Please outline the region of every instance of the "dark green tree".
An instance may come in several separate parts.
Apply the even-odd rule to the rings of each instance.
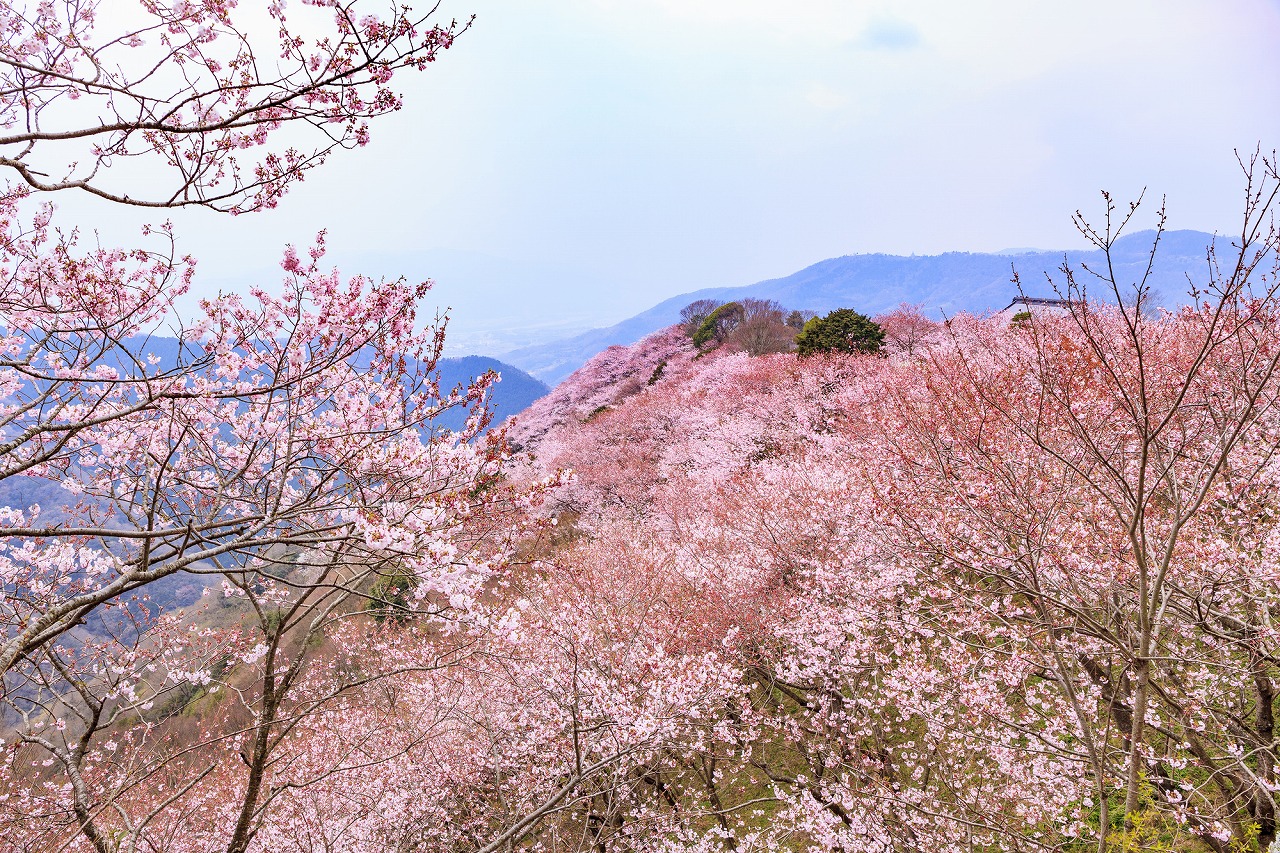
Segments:
[[[741,324],[743,317],[743,308],[738,302],[730,302],[719,306],[706,317],[691,337],[694,344],[701,349],[714,340],[717,344],[722,342],[727,335]]]
[[[843,308],[834,310],[824,317],[810,319],[796,338],[799,356],[806,356],[823,352],[879,353],[885,334],[877,323],[856,311]]]

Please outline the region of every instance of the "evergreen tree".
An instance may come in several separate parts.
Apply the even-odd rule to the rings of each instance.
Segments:
[[[810,319],[796,338],[799,355],[804,356],[826,352],[879,353],[883,342],[884,332],[876,322],[851,309],[842,308],[834,310],[824,317]]]

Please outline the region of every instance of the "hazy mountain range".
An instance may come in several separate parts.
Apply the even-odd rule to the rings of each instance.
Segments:
[[[501,381],[491,388],[490,404],[494,412],[493,424],[499,424],[509,416],[524,410],[536,400],[549,392],[548,386],[519,369],[491,358],[476,355],[458,358],[442,358],[438,363],[441,393],[446,393],[458,386],[466,387],[477,377],[492,369],[501,374]],[[42,506],[41,521],[52,524],[60,522],[63,517],[60,506],[75,501],[57,483],[36,477],[12,476],[0,481],[0,506],[27,507],[36,504]],[[156,336],[145,339],[135,339],[131,342],[137,350],[160,357],[164,366],[175,363],[178,351],[177,339]],[[459,430],[465,423],[467,411],[463,406],[445,412],[433,422],[448,429]]]
[[[473,355],[459,358],[444,358],[439,361],[440,385],[443,392],[459,385],[469,385],[472,380],[490,370],[498,371],[502,380],[494,386],[491,393],[491,406],[494,411],[493,425],[499,424],[507,417],[524,410],[536,400],[549,392],[549,386],[520,369],[493,358]],[[450,429],[460,429],[465,420],[466,414],[465,409],[456,409],[445,413],[437,422]]]
[[[885,312],[904,302],[921,304],[934,316],[965,311],[978,314],[1004,309],[1018,292],[1010,280],[1016,267],[1027,296],[1053,296],[1053,289],[1045,277],[1050,272],[1058,283],[1064,278],[1057,271],[1065,259],[1074,266],[1101,263],[1101,251],[1015,249],[997,253],[952,252],[934,256],[901,256],[881,254],[863,254],[827,259],[786,277],[740,287],[709,288],[673,297],[639,314],[607,328],[596,329],[548,343],[511,350],[499,357],[553,386],[594,355],[612,345],[626,345],[677,321],[681,309],[695,299],[708,298],[729,301],[744,298],[774,299],[789,308],[823,313],[847,306],[869,315]],[[1164,233],[1151,277],[1164,305],[1171,306],[1187,302],[1188,277],[1202,285],[1206,278],[1206,248],[1215,236],[1202,232],[1183,230]],[[1119,280],[1135,282],[1146,268],[1153,230],[1125,236],[1114,245],[1113,256]],[[1218,237],[1220,251],[1230,242]]]
[[[495,412],[493,424],[499,424],[507,417],[525,409],[534,401],[550,391],[545,384],[512,366],[487,357],[442,358],[438,363],[441,391],[446,392],[459,385],[465,386],[490,369],[500,372],[503,378],[491,391],[491,405]],[[65,508],[78,500],[57,482],[32,476],[18,475],[0,480],[0,506],[27,508],[38,504],[41,508],[41,524],[56,525],[66,520]],[[201,596],[209,579],[181,572],[148,585],[149,598],[155,606],[165,609],[188,606]],[[153,337],[132,342],[142,351],[156,355],[167,364],[175,363],[179,343],[173,338]],[[450,429],[460,429],[465,422],[466,409],[458,408],[446,412],[434,422]]]

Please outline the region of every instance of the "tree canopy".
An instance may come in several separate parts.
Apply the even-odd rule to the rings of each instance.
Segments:
[[[850,308],[835,309],[824,317],[810,319],[796,338],[799,354],[805,356],[827,352],[868,353],[879,353],[884,340],[884,332],[876,322]]]

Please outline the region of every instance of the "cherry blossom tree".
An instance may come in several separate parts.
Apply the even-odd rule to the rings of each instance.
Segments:
[[[895,519],[890,528],[935,562],[954,595],[989,588],[1008,621],[1037,628],[1041,671],[1068,700],[1095,779],[1102,850],[1112,807],[1136,844],[1154,812],[1184,825],[1212,849],[1275,839],[1272,664],[1270,660],[1268,577],[1275,564],[1272,497],[1275,473],[1277,330],[1275,313],[1277,236],[1269,217],[1278,181],[1273,160],[1258,157],[1244,163],[1248,189],[1244,225],[1224,264],[1215,245],[1206,255],[1211,281],[1195,294],[1201,303],[1171,316],[1145,312],[1146,284],[1117,281],[1109,268],[1062,271],[1069,308],[1062,316],[1035,316],[1017,328],[953,320],[949,345],[933,350],[926,373],[907,374],[877,415],[887,463],[871,467]],[[1114,223],[1109,198],[1106,229],[1081,228],[1106,254],[1138,206]],[[1086,283],[1103,286],[1112,304],[1091,303]]]
[[[352,536],[377,541],[374,531],[398,514],[435,511],[403,500],[472,481],[485,464],[483,451],[468,444],[484,420],[474,419],[469,432],[449,438],[423,431],[442,408],[480,400],[483,386],[457,398],[441,392],[430,379],[440,344],[439,334],[414,330],[414,307],[426,287],[386,283],[376,288],[358,277],[346,283],[318,267],[323,245],[318,244],[308,265],[286,253],[286,295],[277,298],[258,291],[258,308],[232,296],[206,304],[206,317],[179,343],[174,367],[139,352],[126,362],[116,345],[148,317],[121,287],[122,307],[91,305],[79,314],[80,329],[65,328],[78,318],[72,309],[35,304],[9,314],[8,398],[3,413],[9,429],[5,473],[50,477],[83,499],[64,522],[46,527],[32,511],[10,511],[5,530],[6,599],[3,668],[76,624],[99,605],[176,571],[218,571],[278,549],[302,548]],[[30,279],[47,294],[62,284],[73,296],[84,280],[58,281],[44,268]],[[141,307],[157,311],[153,290],[141,288]],[[422,493],[416,479],[441,484]]]
[[[120,203],[159,207],[197,205],[234,213],[266,209],[335,149],[365,144],[369,120],[401,106],[390,80],[398,70],[424,68],[467,27],[394,6],[383,17],[357,2],[308,4],[287,19],[282,2],[254,12],[229,3],[117,4],[71,1],[6,5],[0,12],[0,163],[17,179],[0,193],[0,318],[5,344],[0,477],[50,477],[84,499],[68,521],[41,523],[33,507],[9,512],[4,533],[6,598],[0,672],[86,618],[95,608],[147,583],[214,559],[250,559],[256,549],[306,547],[351,527],[366,507],[394,500],[396,487],[385,480],[392,448],[439,458],[430,440],[418,451],[403,443],[444,407],[479,403],[483,385],[457,398],[430,382],[442,335],[414,331],[415,307],[428,286],[340,278],[319,268],[323,236],[306,262],[286,252],[284,296],[255,291],[256,308],[235,295],[208,302],[202,319],[176,331],[176,345],[147,337],[173,320],[173,300],[188,288],[195,262],[176,255],[170,228],[144,229],[156,249],[81,250],[77,234],[54,228],[49,205],[24,215],[23,201],[33,194],[77,189]],[[131,190],[120,165],[134,158],[169,185]],[[313,135],[310,149],[293,130],[307,127]],[[474,436],[476,420],[457,442]]]
[[[363,0],[314,0],[287,11],[284,1],[246,8],[221,0],[167,4],[146,0],[135,6],[107,0],[22,0],[0,7],[0,162],[28,192],[79,190],[117,203],[154,207],[200,206],[235,213],[274,207],[287,189],[339,149],[366,145],[370,137],[368,120],[401,108],[403,100],[390,84],[397,72],[427,67],[470,23],[435,23],[438,5],[422,12],[388,3],[383,9]],[[122,174],[121,164],[136,161],[158,180],[150,187]]]
[[[939,323],[929,318],[924,314],[921,306],[904,303],[895,310],[873,318],[885,334],[883,346],[887,352],[914,355],[919,351],[927,349],[941,340],[941,328]]]
[[[500,505],[518,499],[501,486],[501,434],[482,439],[484,382],[464,392],[442,392],[431,376],[442,338],[414,328],[414,307],[424,287],[340,279],[319,269],[320,246],[307,264],[286,253],[286,296],[259,294],[254,309],[233,296],[206,304],[206,316],[180,344],[177,366],[58,361],[48,313],[15,314],[9,329],[17,338],[7,412],[11,425],[31,424],[9,450],[17,475],[50,478],[79,497],[57,523],[41,523],[38,509],[7,510],[3,553],[6,701],[24,720],[19,741],[55,760],[76,796],[61,808],[96,849],[111,849],[121,838],[144,839],[170,820],[161,812],[181,804],[162,796],[141,813],[127,808],[125,795],[162,779],[194,797],[210,772],[223,784],[228,771],[193,767],[190,744],[173,747],[122,736],[148,717],[141,706],[164,701],[151,660],[156,643],[178,651],[146,626],[150,613],[134,611],[136,627],[112,643],[84,639],[78,627],[89,620],[115,631],[130,593],[145,594],[157,580],[176,574],[221,578],[227,593],[245,600],[252,630],[213,659],[193,651],[164,664],[175,683],[206,689],[228,659],[259,667],[255,683],[243,671],[220,686],[238,694],[243,714],[199,735],[207,746],[241,738],[247,779],[227,832],[226,850],[245,850],[280,791],[266,784],[283,744],[300,720],[321,712],[367,682],[403,668],[446,665],[453,659],[441,650],[430,664],[399,661],[389,672],[376,670],[303,689],[315,647],[367,600],[388,603],[414,618],[468,609],[471,599],[499,566],[504,547]],[[476,406],[466,429],[457,435],[430,426],[440,410],[459,405]],[[102,742],[124,744],[129,758],[120,774],[96,775]],[[102,829],[102,809],[129,816],[123,825]],[[408,588],[408,605],[385,591],[391,583]]]
[[[86,844],[97,850],[195,846],[247,850],[290,790],[355,770],[340,760],[288,779],[279,772],[298,727],[319,729],[372,684],[412,671],[454,667],[468,642],[444,643],[415,661],[388,655],[383,667],[364,662],[380,613],[391,621],[468,619],[482,590],[508,558],[514,534],[506,508],[536,499],[536,489],[515,493],[502,485],[503,436],[484,437],[487,376],[468,389],[440,389],[434,377],[444,326],[419,329],[416,309],[430,283],[375,282],[322,269],[323,234],[305,259],[286,249],[282,295],[260,290],[205,301],[195,321],[176,322],[172,303],[190,284],[195,262],[177,256],[168,226],[145,230],[158,249],[83,249],[76,233],[54,228],[52,206],[27,210],[32,195],[79,188],[109,201],[155,207],[202,206],[235,214],[267,209],[334,150],[367,142],[366,120],[400,107],[390,79],[400,69],[423,68],[465,28],[397,7],[380,19],[360,3],[310,3],[286,21],[284,4],[270,4],[259,21],[233,3],[144,4],[133,14],[102,2],[43,3],[0,9],[0,162],[17,179],[0,194],[1,481],[12,494],[34,479],[61,489],[61,506],[5,507],[0,542],[0,670],[8,716],[5,834],[35,849]],[[244,621],[183,639],[195,616],[157,615],[149,597],[159,581],[178,576],[217,579]],[[226,712],[205,708],[194,731],[172,721],[201,696],[235,694]],[[131,188],[117,166],[134,158],[169,183]],[[440,411],[461,406],[471,410],[466,426],[455,434],[432,425]],[[216,817],[203,840],[190,841],[197,820]],[[395,755],[373,751],[366,764]],[[176,338],[158,337],[168,322]]]

